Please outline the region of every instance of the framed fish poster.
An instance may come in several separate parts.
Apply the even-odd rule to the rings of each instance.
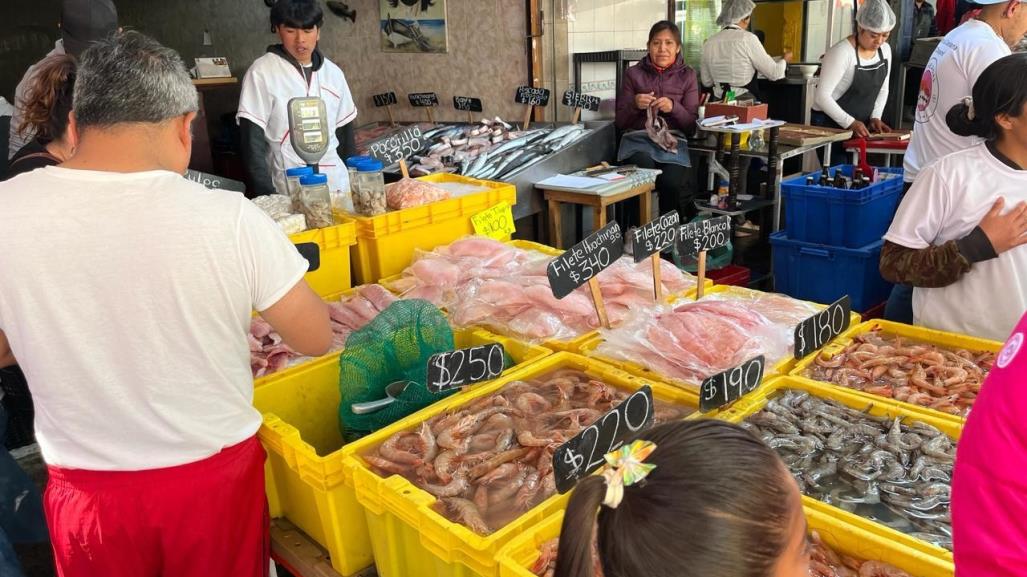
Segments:
[[[447,43],[446,0],[379,0],[381,17],[380,26],[382,51],[386,52],[409,53],[447,53]]]

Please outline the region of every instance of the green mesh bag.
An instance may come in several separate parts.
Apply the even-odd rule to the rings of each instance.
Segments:
[[[413,299],[396,301],[366,326],[350,335],[340,358],[340,377],[339,386],[342,400],[339,409],[340,427],[344,440],[348,443],[382,428],[455,392],[449,391],[439,394],[430,393],[424,385],[427,378],[427,361],[434,354],[454,349],[454,336],[446,318],[436,306],[425,300]],[[350,408],[352,404],[386,398],[385,389],[390,383],[403,380],[414,382],[393,403],[378,411],[362,415],[354,414]]]

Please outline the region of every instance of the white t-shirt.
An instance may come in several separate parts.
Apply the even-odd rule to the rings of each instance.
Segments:
[[[302,279],[308,265],[276,224],[239,193],[209,189],[166,170],[123,174],[48,167],[20,175],[0,185],[0,323],[27,378],[36,407],[35,428],[44,460],[59,467],[105,471],[161,468],[199,461],[254,435],[262,419],[252,405],[252,377],[247,337],[252,309],[265,310],[277,302]]]
[[[18,133],[18,128],[21,123],[23,113],[22,102],[30,86],[38,73],[39,62],[28,69],[16,87],[14,101],[15,110],[11,120],[9,132],[9,144],[8,159],[12,158],[20,149],[33,140],[35,134],[31,131],[24,135]],[[58,39],[53,50],[48,53],[46,57],[65,54],[62,39]]]
[[[974,229],[999,197],[1004,197],[1008,211],[1021,201],[1027,201],[1027,171],[1013,169],[995,157],[983,143],[947,156],[923,169],[902,202],[885,239],[908,248],[921,249],[963,238]],[[956,283],[942,288],[915,288],[913,298],[914,321],[919,325],[1002,341],[1006,339],[1027,308],[1027,245],[1001,253],[997,258],[973,264],[971,270]]]
[[[275,53],[268,53],[255,61],[246,73],[241,90],[237,119],[246,118],[261,128],[269,145],[268,164],[276,191],[282,194],[288,194],[284,170],[307,165],[294,151],[289,134],[288,101],[295,97],[317,96],[324,100],[327,111],[330,141],[328,149],[318,165],[318,173],[327,174],[331,191],[349,192],[348,172],[337,152],[339,143],[334,130],[356,119],[357,111],[344,75],[339,67],[326,58],[319,70],[313,72],[308,86],[303,73],[290,62]]]
[[[950,153],[962,150],[981,142],[980,138],[957,136],[949,130],[945,118],[950,109],[972,93],[973,85],[986,68],[995,61],[1011,53],[1009,46],[994,31],[987,23],[972,19],[948,33],[934,51],[923,74],[915,116],[915,125],[904,159],[904,181],[913,182],[920,170],[934,161]]]
[[[707,39],[703,47],[700,70],[701,82],[705,87],[713,87],[715,96],[722,97],[721,84],[728,83],[738,94],[745,93],[744,87],[750,83],[757,71],[772,81],[784,78],[787,64],[784,60],[776,61],[768,54],[756,35],[746,30],[734,26],[725,28]]]
[[[813,109],[824,112],[839,126],[848,127],[856,119],[842,109],[837,102],[852,85],[857,63],[857,54],[854,46],[848,39],[844,39],[829,50],[823,57],[821,71],[817,86]],[[890,89],[887,77],[875,100],[871,117],[881,119]],[[881,46],[881,52],[887,62],[888,73],[890,77],[892,59],[890,46],[886,43]],[[876,51],[870,59],[860,59],[859,63],[864,66],[876,64],[881,60]]]

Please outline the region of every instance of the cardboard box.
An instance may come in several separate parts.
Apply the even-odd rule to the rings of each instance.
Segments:
[[[705,118],[711,118],[717,116],[738,116],[738,123],[748,123],[757,119],[764,120],[768,119],[768,104],[764,103],[753,105],[730,105],[719,103],[708,103],[705,107]]]

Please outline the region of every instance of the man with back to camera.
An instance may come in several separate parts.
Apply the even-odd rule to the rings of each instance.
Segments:
[[[247,340],[251,311],[256,309],[296,352],[308,355],[324,354],[332,341],[326,306],[302,279],[308,265],[276,224],[240,194],[206,188],[183,178],[191,153],[190,127],[198,107],[197,93],[178,54],[140,33],[126,32],[100,41],[83,53],[78,70],[71,127],[79,135],[78,153],[68,162],[22,175],[0,185],[0,336],[25,371],[37,408],[36,435],[51,476],[44,503],[60,577],[265,576],[269,569],[269,533],[263,469],[265,454],[255,436],[262,418],[252,406],[252,381]],[[50,225],[44,241],[37,232],[42,214]]]
[[[111,0],[61,0],[60,37],[56,42],[54,49],[45,56],[68,54],[77,58],[93,42],[108,36],[118,30],[118,10]],[[14,100],[15,111],[11,119],[8,155],[9,160],[25,145],[33,140],[34,134],[22,134],[17,131],[22,119],[21,102],[36,73],[36,64],[28,69],[16,88]]]

